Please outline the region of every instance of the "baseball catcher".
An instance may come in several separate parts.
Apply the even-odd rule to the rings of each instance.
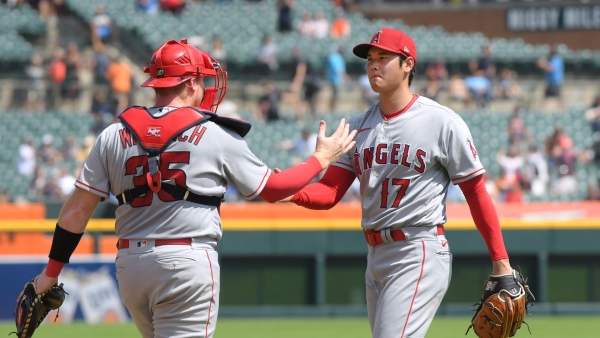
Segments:
[[[66,293],[63,288],[63,284],[58,285],[56,284],[47,291],[40,293],[36,291],[37,276],[34,279],[27,283],[17,301],[17,306],[14,313],[17,331],[15,332],[19,338],[27,338],[32,337],[34,332],[51,310],[58,309],[64,302]]]
[[[467,333],[472,327],[479,338],[500,338],[513,337],[524,321],[525,314],[528,314],[527,308],[532,305],[530,302],[535,299],[526,282],[526,280],[518,271],[513,271],[513,274],[497,276],[490,275],[488,280],[484,281],[484,288],[480,302],[474,305],[478,305]]]

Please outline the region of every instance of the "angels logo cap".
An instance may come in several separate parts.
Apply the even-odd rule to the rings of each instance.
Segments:
[[[377,47],[396,54],[400,54],[406,57],[413,57],[416,63],[417,59],[417,54],[415,42],[410,36],[406,35],[403,31],[391,28],[383,28],[374,34],[370,42],[357,45],[353,49],[353,53],[358,57],[366,59],[368,52],[371,47]]]

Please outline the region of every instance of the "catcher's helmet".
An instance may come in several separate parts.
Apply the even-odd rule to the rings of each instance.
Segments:
[[[151,77],[140,86],[144,87],[163,88],[176,86],[192,78],[204,76],[215,77],[215,85],[205,89],[204,96],[200,106],[201,109],[208,110],[215,112],[226,94],[228,78],[227,72],[223,71],[218,61],[206,52],[201,51],[187,43],[187,39],[182,39],[180,43],[175,40],[169,40],[155,50],[152,56],[149,67],[144,67],[144,72],[149,73]]]

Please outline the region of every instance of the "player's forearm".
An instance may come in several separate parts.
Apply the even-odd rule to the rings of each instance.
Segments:
[[[88,222],[100,201],[101,197],[77,187],[72,194],[67,200],[59,213],[58,222],[63,229],[73,233],[83,233]]]
[[[293,196],[292,202],[298,205],[309,209],[318,210],[326,210],[330,209],[340,201],[355,179],[355,174],[348,170],[333,166],[326,171],[322,179],[318,182],[307,186]]]
[[[64,265],[68,263],[71,256],[75,250],[82,236],[88,222],[99,202],[101,197],[77,187],[61,210],[54,234],[51,248],[49,256],[49,262],[44,273],[49,277],[56,278],[60,273]]]
[[[474,221],[478,230],[483,238],[489,250],[492,261],[497,261],[509,258],[504,245],[504,243],[498,217],[492,201],[485,187],[484,178],[480,175],[468,181],[458,184],[465,196]]]
[[[321,172],[322,168],[321,164],[317,158],[312,156],[303,163],[294,167],[285,170],[279,173],[270,175],[268,180],[259,196],[262,199],[270,203],[274,203],[287,197],[297,192],[304,187],[316,176]]]

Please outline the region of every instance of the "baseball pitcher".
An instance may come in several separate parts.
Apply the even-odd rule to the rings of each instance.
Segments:
[[[508,301],[521,295],[523,288],[519,286],[509,262],[495,208],[485,188],[482,174],[486,171],[480,161],[473,139],[465,122],[453,111],[427,98],[411,93],[410,85],[414,76],[417,53],[414,41],[401,31],[385,27],[375,33],[370,42],[358,45],[353,49],[354,55],[367,60],[366,69],[372,89],[379,94],[381,100],[367,111],[350,120],[351,129],[357,130],[356,146],[329,169],[318,183],[311,184],[285,200],[310,209],[328,209],[337,204],[355,179],[359,179],[362,205],[362,225],[368,248],[367,269],[365,274],[368,315],[373,337],[381,338],[402,337],[424,337],[450,283],[452,255],[443,227],[446,222],[445,203],[449,183],[458,184],[465,196],[477,227],[489,249],[493,265],[490,281],[497,281],[485,295],[507,291],[502,299]]]

